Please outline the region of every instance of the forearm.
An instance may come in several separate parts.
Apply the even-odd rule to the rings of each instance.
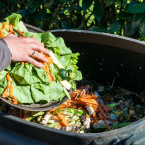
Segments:
[[[8,67],[11,62],[11,53],[9,49],[4,43],[0,41],[0,71],[4,70],[7,66]]]

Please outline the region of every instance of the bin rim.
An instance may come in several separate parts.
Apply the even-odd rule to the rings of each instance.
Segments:
[[[129,132],[133,130],[141,125],[145,123],[145,117],[144,117],[141,119],[137,121],[136,121],[129,125],[118,129],[113,129],[115,130],[108,131],[97,133],[82,133],[68,132],[58,129],[52,128],[45,126],[32,122],[27,121],[11,115],[8,115],[4,113],[0,112],[0,117],[3,117],[9,120],[18,122],[22,124],[29,125],[27,126],[33,127],[47,131],[49,131],[54,132],[59,134],[68,135],[74,137],[74,136],[77,137],[75,136],[82,137],[91,137],[95,138],[104,137],[108,137],[114,135],[119,135],[121,133],[125,132]]]
[[[66,32],[79,33],[94,34],[108,36],[116,38],[118,38],[131,41],[145,45],[145,41],[144,43],[143,41],[128,37],[124,36],[117,35],[108,33],[100,32],[91,31],[87,30],[82,30],[68,29],[56,29],[52,30],[48,30],[53,33],[54,32]]]

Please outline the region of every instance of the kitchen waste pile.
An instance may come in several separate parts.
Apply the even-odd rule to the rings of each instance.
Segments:
[[[93,91],[91,86],[83,86],[79,87],[76,91],[72,92],[71,99],[69,99],[59,107],[53,109],[46,112],[33,112],[21,110],[10,106],[6,104],[1,102],[0,107],[1,111],[20,118],[25,120],[40,124],[45,126],[63,130],[68,131],[80,133],[90,133],[101,132],[115,129],[123,127],[129,125],[134,122],[142,118],[145,114],[145,110],[144,99],[139,95],[133,92],[127,90],[120,87],[115,88],[110,86],[105,86],[98,84],[95,91]]]
[[[36,33],[28,32],[22,21],[20,21],[21,17],[19,14],[13,14],[5,19],[6,21],[0,24],[0,34],[1,38],[11,33],[15,34],[20,37],[33,37],[37,39],[44,44],[45,47],[51,51],[54,56],[46,56],[48,59],[48,63],[44,63],[44,67],[40,69],[28,63],[23,62],[19,63],[13,63],[7,68],[4,71],[0,72],[0,94],[4,97],[8,99],[11,103],[18,104],[31,104],[35,103],[44,104],[54,100],[60,101],[64,96],[68,96],[67,101],[58,107],[53,109],[46,112],[32,112],[24,110],[19,109],[11,106],[1,101],[0,102],[0,110],[5,113],[18,117],[25,120],[40,124],[45,126],[63,130],[68,131],[80,133],[90,133],[106,131],[123,127],[129,125],[143,117],[145,113],[144,100],[139,94],[132,92],[120,87],[115,87],[111,85],[105,86],[96,83],[92,85],[88,82],[88,85],[84,85],[82,80],[82,85],[76,87],[75,81],[81,80],[82,76],[76,64],[78,59],[79,53],[73,53],[70,49],[66,47],[64,42],[62,38],[57,38],[49,32],[41,33]],[[74,91],[69,95],[69,88],[73,88]],[[57,59],[59,63],[54,63],[54,57]]]

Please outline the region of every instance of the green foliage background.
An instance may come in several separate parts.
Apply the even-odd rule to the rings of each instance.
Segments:
[[[142,0],[36,0],[6,0],[4,1],[0,1],[0,20],[11,14],[13,12],[20,13],[23,17],[24,22],[38,27],[44,30],[61,29],[70,29],[87,30],[101,32],[112,33],[125,36],[134,38],[144,40],[145,34],[145,2]]]

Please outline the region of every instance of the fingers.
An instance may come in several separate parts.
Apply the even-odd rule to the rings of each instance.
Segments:
[[[45,54],[49,55],[49,51],[45,48],[44,49],[44,45],[37,40],[33,38],[27,38],[27,40],[24,40],[28,42],[25,42],[25,46],[27,44],[29,48],[33,49],[33,50],[41,52]],[[25,39],[25,38],[24,37],[24,39]]]
[[[44,49],[44,45],[36,39],[34,38],[23,38],[17,37],[17,36],[13,34],[9,34],[8,36],[12,37],[16,37],[20,40],[18,41],[22,41],[22,42],[26,48],[29,48],[34,50],[37,51],[41,52],[45,54],[49,55],[49,51],[45,48]]]
[[[8,36],[13,37],[17,37],[17,36],[11,33],[9,34],[8,35]]]
[[[44,65],[38,62],[34,59],[30,57],[28,57],[27,59],[27,63],[28,62],[32,64],[37,67],[42,68],[43,66]]]
[[[14,61],[25,61],[31,63],[35,66],[40,68],[43,67],[43,64],[37,61],[38,60],[45,62],[48,62],[48,59],[43,55],[38,52],[41,52],[45,54],[49,55],[49,51],[43,47],[45,46],[36,39],[34,38],[25,38],[17,37],[16,35],[10,34],[9,35],[5,37],[5,40],[8,44],[10,48],[12,53],[12,58],[10,58]],[[36,53],[32,55],[33,52],[35,52]]]
[[[24,37],[26,38],[20,38],[22,39],[24,43],[32,43],[40,45],[44,47],[44,45],[36,39],[34,38],[28,38]]]
[[[40,53],[36,51],[31,51],[28,55],[34,58],[44,62],[48,62],[48,60],[45,56]],[[34,54],[33,55],[33,53],[34,53]]]
[[[35,46],[31,48],[33,49],[33,50],[41,52],[45,54],[49,55],[49,50],[45,49],[47,48],[41,47],[37,47]]]

